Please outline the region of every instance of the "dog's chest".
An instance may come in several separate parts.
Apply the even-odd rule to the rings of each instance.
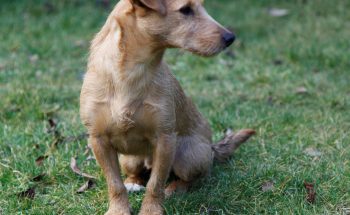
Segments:
[[[103,80],[99,81],[99,77],[87,76],[84,83],[88,87],[84,87],[83,94],[85,98],[82,103],[82,114],[84,122],[87,126],[90,134],[97,136],[108,136],[110,143],[114,145],[120,153],[127,154],[148,154],[152,147],[152,143],[157,139],[157,135],[163,131],[173,127],[174,118],[174,113],[169,96],[165,97],[161,87],[156,87],[155,84],[150,84],[145,81],[135,83],[129,80],[125,83],[121,82],[110,82]]]
[[[116,132],[111,134],[110,137],[110,143],[116,148],[118,152],[123,154],[138,155],[147,155],[151,153],[152,149],[152,134],[147,133],[144,129],[136,126],[135,127],[129,128],[127,131],[123,132]]]
[[[149,154],[152,149],[152,142],[156,137],[156,131],[155,127],[157,116],[154,112],[155,107],[151,106],[145,101],[138,101],[136,104],[126,105],[121,108],[117,104],[121,105],[121,102],[117,102],[113,105],[110,106],[112,123],[108,127],[109,134],[111,143],[115,146],[120,153],[125,154]]]

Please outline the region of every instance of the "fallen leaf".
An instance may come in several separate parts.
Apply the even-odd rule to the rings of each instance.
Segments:
[[[308,203],[314,204],[316,200],[316,192],[314,188],[314,184],[306,182],[304,182],[304,186],[307,192],[306,199]]]
[[[48,122],[47,132],[52,134],[54,135],[54,139],[52,144],[52,147],[55,147],[61,143],[63,143],[65,138],[63,137],[61,133],[58,129],[57,122],[55,119],[51,118],[50,118],[47,120]]]
[[[32,181],[37,182],[42,181],[46,174],[44,173],[41,174],[36,176],[32,178]]]
[[[74,172],[79,175],[89,179],[95,179],[97,178],[88,174],[84,173],[78,168],[76,160],[73,156],[71,159],[71,161],[70,166],[73,171]]]
[[[274,189],[274,182],[272,181],[267,181],[263,183],[261,187],[262,191],[265,192],[269,191]]]
[[[23,198],[27,198],[34,199],[36,192],[35,193],[35,188],[33,187],[31,188],[30,188],[25,191],[23,191],[17,194],[18,197]]]
[[[287,9],[277,8],[271,8],[268,10],[268,14],[273,17],[281,17],[285,16],[289,14],[289,11]]]
[[[208,81],[213,81],[218,80],[218,77],[215,75],[213,75],[209,74],[205,76],[205,79]]]
[[[0,63],[0,71],[4,69],[5,69],[6,66],[5,63]]]
[[[295,90],[296,94],[307,94],[308,92],[308,90],[304,87],[299,87]]]
[[[275,59],[273,62],[274,65],[279,66],[277,65],[282,65],[283,63],[284,62],[280,59]]]
[[[48,122],[51,129],[55,129],[57,126],[57,124],[55,120],[51,118],[47,120],[49,121]]]
[[[33,64],[37,63],[37,62],[39,59],[39,55],[35,54],[34,55],[30,55],[29,57],[29,61]]]
[[[41,166],[42,165],[44,160],[48,158],[48,156],[46,155],[42,155],[44,156],[39,156],[35,161],[35,162],[37,166]]]
[[[318,157],[322,155],[322,152],[321,152],[314,148],[310,147],[308,149],[307,147],[304,151],[304,153],[310,156],[314,157]]]
[[[267,104],[271,106],[274,105],[274,98],[271,96],[270,95],[267,99]]]
[[[87,182],[78,189],[77,193],[82,193],[89,189],[91,189],[95,187],[96,186],[95,182],[91,179],[90,178]]]
[[[87,44],[85,40],[78,40],[74,42],[74,46],[77,47],[83,47]]]
[[[54,135],[56,140],[61,140],[62,142],[62,137],[58,129],[57,128],[57,121],[55,119],[51,118],[50,118],[46,121],[48,122],[47,133],[53,133]]]

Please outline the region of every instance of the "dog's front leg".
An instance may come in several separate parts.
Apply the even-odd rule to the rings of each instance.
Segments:
[[[126,189],[122,181],[119,168],[118,157],[117,152],[110,144],[107,137],[90,137],[89,140],[98,163],[101,167],[105,176],[107,182],[109,197],[109,209],[105,215],[130,215],[130,211]]]
[[[173,162],[176,150],[176,134],[164,134],[159,137],[157,141],[153,152],[153,156],[152,169],[151,176],[146,188],[146,194],[142,204],[140,215],[159,215],[163,214],[162,203],[164,199],[164,192],[165,184],[170,172]]]

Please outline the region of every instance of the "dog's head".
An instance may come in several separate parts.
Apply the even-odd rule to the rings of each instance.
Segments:
[[[235,35],[215,21],[206,11],[202,4],[204,0],[126,0],[130,2],[133,8],[134,17],[135,17],[138,30],[146,33],[156,42],[165,47],[172,47],[181,48],[202,56],[213,56],[232,44],[235,39]]]

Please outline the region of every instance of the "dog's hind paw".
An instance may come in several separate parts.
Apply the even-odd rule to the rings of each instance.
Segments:
[[[139,192],[145,190],[145,187],[141,185],[132,183],[125,183],[124,185],[129,193],[132,192]]]

